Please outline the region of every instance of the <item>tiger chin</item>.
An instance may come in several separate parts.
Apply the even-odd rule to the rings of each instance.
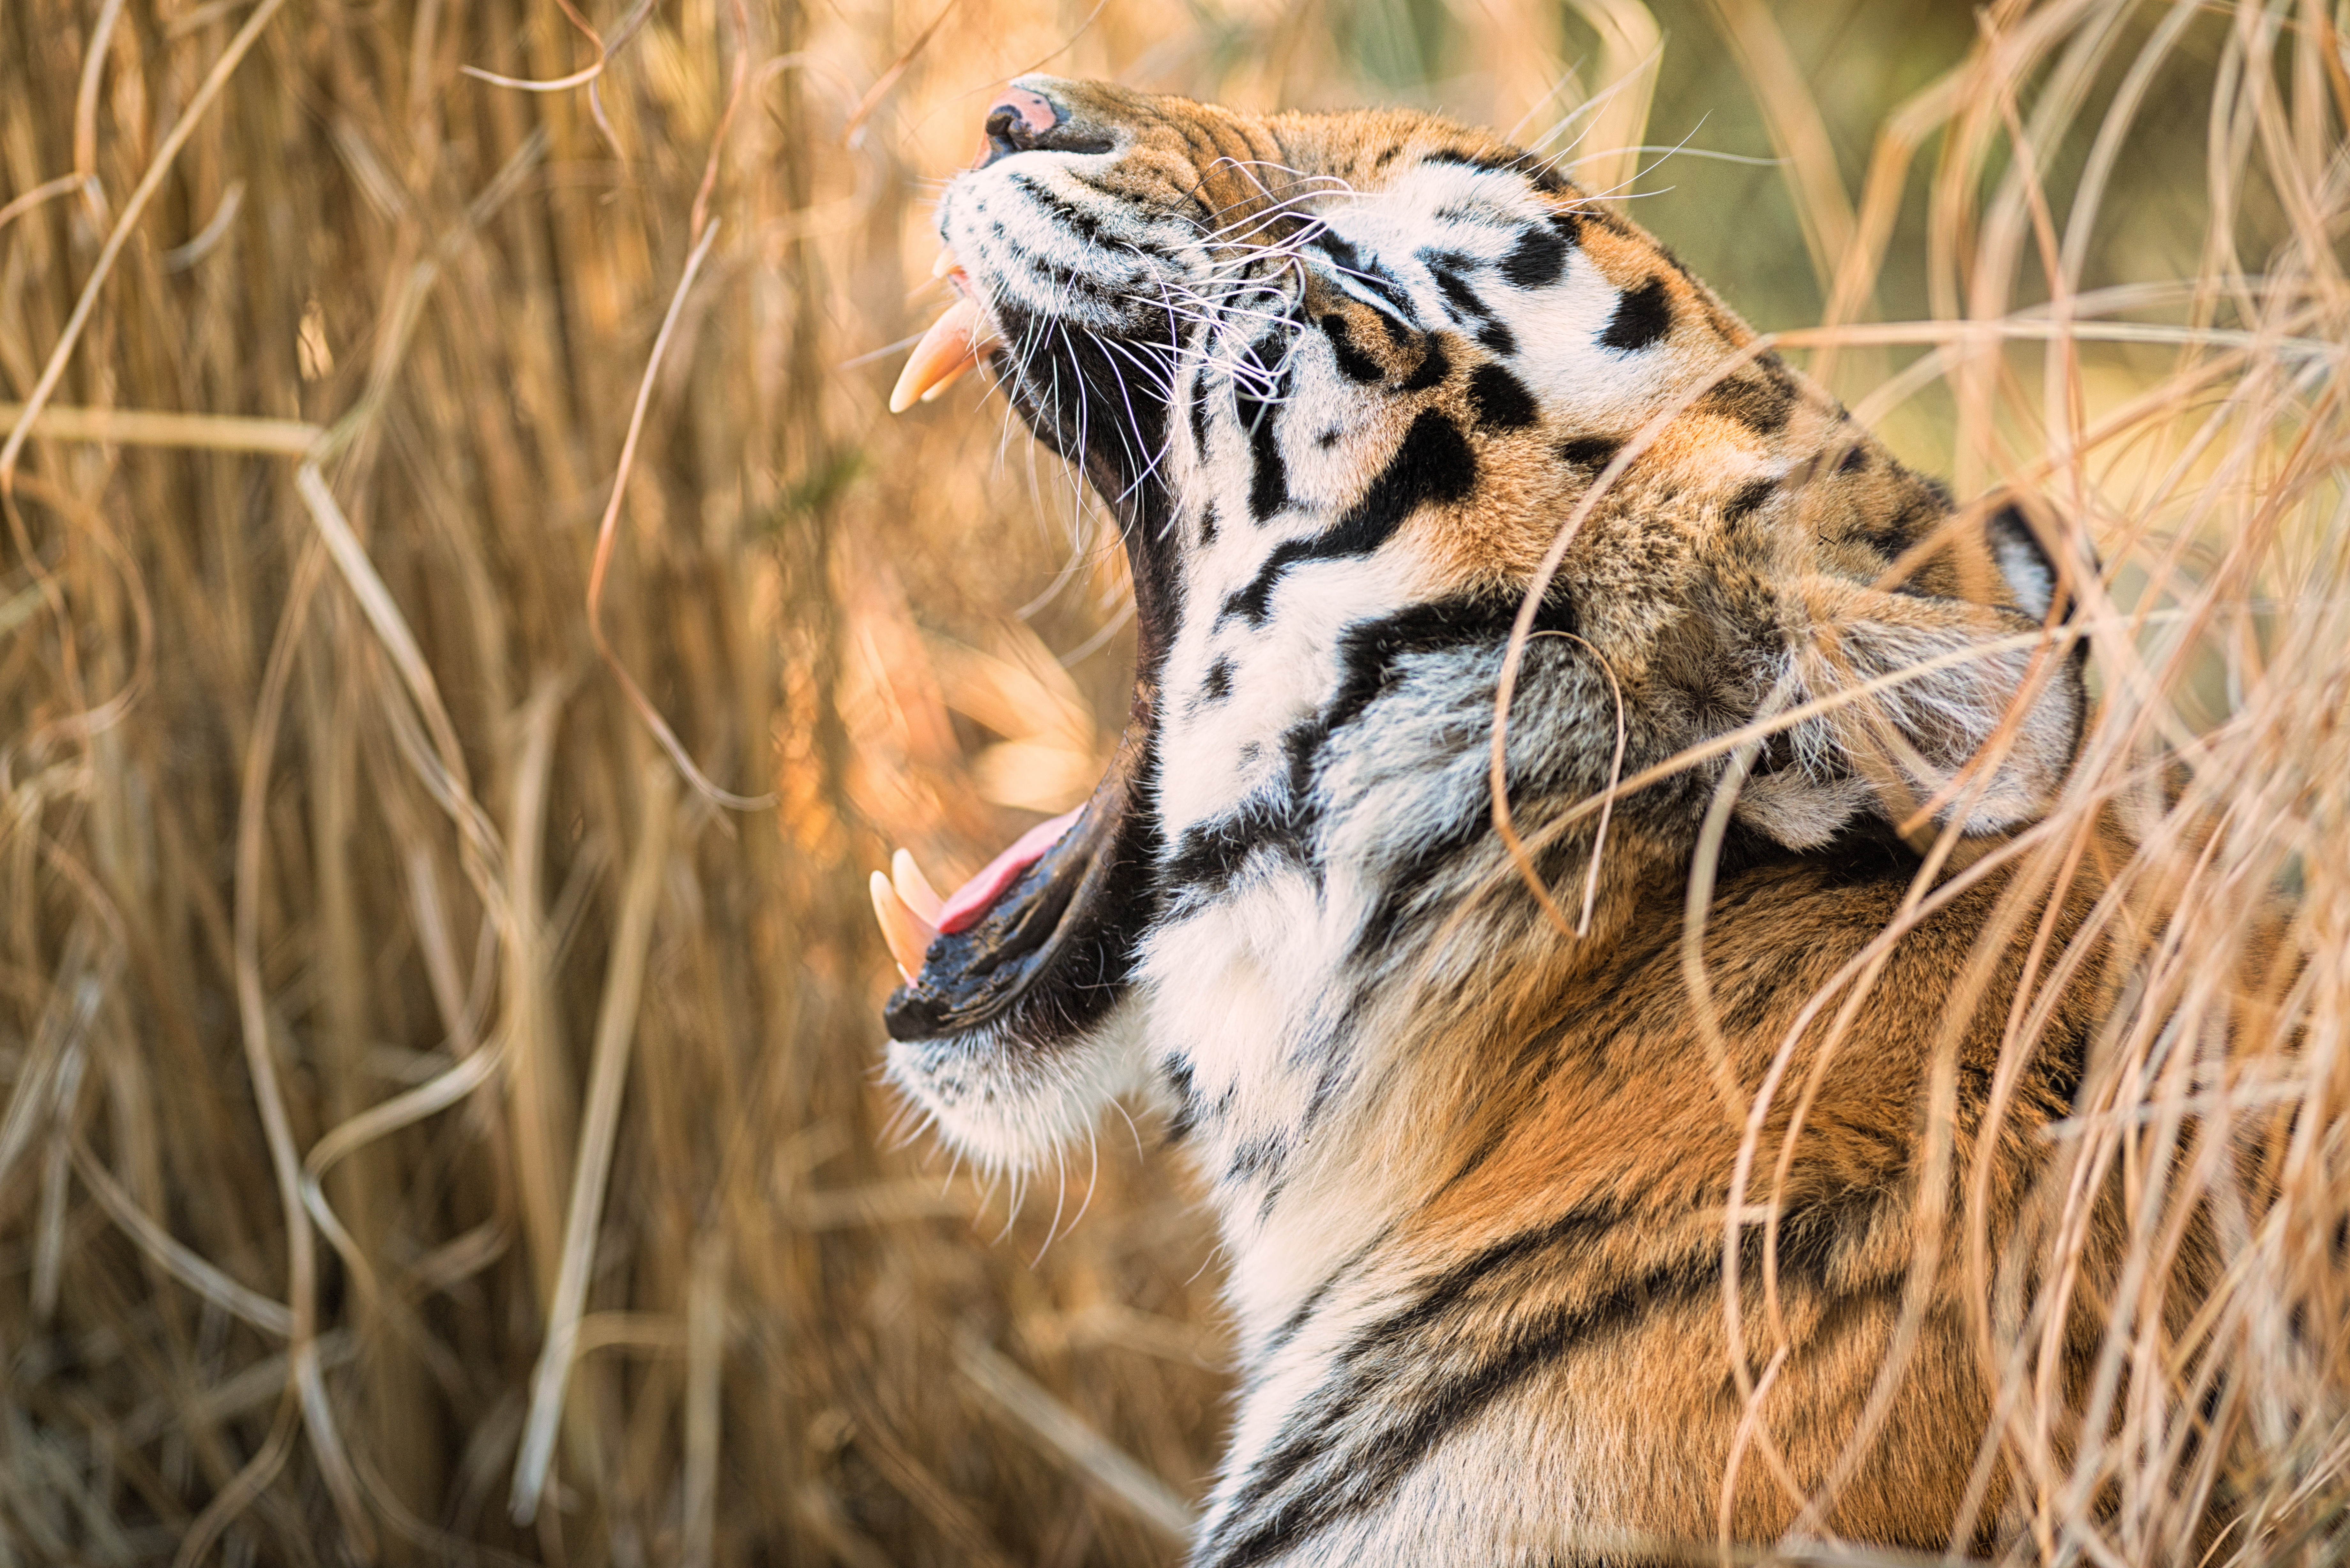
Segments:
[[[2041,815],[2064,784],[2087,713],[2069,587],[2089,568],[2030,500],[1959,507],[1787,366],[1649,235],[1496,137],[1411,110],[1260,116],[1094,83],[1027,77],[999,96],[978,163],[949,182],[938,213],[952,304],[908,363],[896,410],[983,366],[1042,442],[1077,467],[1118,519],[1135,585],[1139,665],[1125,738],[1093,796],[943,898],[903,857],[873,891],[905,981],[887,1003],[889,1077],[962,1155],[996,1168],[1044,1162],[1124,1092],[1154,1092],[1207,1183],[1226,1245],[1243,1373],[1230,1447],[1191,1550],[1194,1564],[1615,1563],[1669,1558],[1670,1543],[1822,1537],[1928,1551],[1994,1549],[2018,1520],[1997,1466],[1969,1490],[1992,1408],[1953,1245],[1898,1351],[1938,1053],[1951,1099],[1950,1192],[1989,1192],[1995,1262],[2032,1199],[2045,1124],[2067,1115],[2098,1014],[2094,983],[2054,996],[1997,1130],[1978,1136],[2023,946],[1986,931],[2001,877],[1958,891],[1890,949],[1773,1178],[1796,1088],[1774,1099],[1748,1203],[1776,1191],[1775,1228],[1726,1225],[1746,1110],[1787,1038],[1786,1085],[1804,1085],[1834,1009],[1804,1009],[1897,916],[1929,847],[1948,870]],[[1699,999],[1682,945],[1693,866],[1711,867]],[[1723,1288],[1731,1262],[1743,1280],[1735,1350]],[[1492,736],[1505,663],[1513,687],[1498,756]],[[1873,1438],[1855,1438],[1884,1374]]]

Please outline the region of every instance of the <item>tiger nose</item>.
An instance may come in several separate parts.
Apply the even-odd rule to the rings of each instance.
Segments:
[[[988,109],[984,122],[986,144],[973,168],[983,168],[1002,156],[1036,147],[1039,139],[1060,123],[1062,115],[1053,103],[1039,93],[1022,88],[1005,88]]]

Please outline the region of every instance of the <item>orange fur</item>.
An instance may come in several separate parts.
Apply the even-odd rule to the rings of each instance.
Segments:
[[[1991,1547],[2016,1526],[1993,1389],[2023,1376],[2061,1383],[2075,1413],[2124,1262],[2123,1192],[2103,1194],[2065,1278],[2043,1278],[2064,1199],[2047,1158],[2159,909],[2116,879],[2135,848],[2111,816],[2061,884],[2055,851],[2017,839],[2064,787],[2085,702],[2064,626],[2080,566],[2059,523],[2029,496],[1957,508],[1776,356],[1649,235],[1492,136],[1410,111],[1256,116],[1101,85],[1041,79],[1079,157],[1123,147],[1048,200],[1090,237],[1103,202],[1181,219],[1283,288],[1298,343],[1326,337],[1316,447],[1361,454],[1332,482],[1263,410],[1213,441],[1201,362],[1165,361],[1166,396],[1191,399],[1191,439],[1162,455],[1171,495],[1136,549],[1227,549],[1215,527],[1260,529],[1268,564],[1204,591],[1167,558],[1137,557],[1147,663],[1138,725],[1190,725],[1157,776],[1171,914],[1148,959],[1173,1060],[1225,1073],[1222,1190],[1253,1366],[1234,1459],[1196,1562],[1231,1566],[1409,1552],[1418,1515],[1459,1511],[1487,1549],[1611,1563],[1663,1542],[1828,1534],[1928,1551]],[[1509,725],[1549,750],[1510,770],[1564,780],[1513,794],[1523,862],[1476,823],[1447,863],[1406,858],[1430,892],[1347,927],[1395,933],[1339,964],[1305,936],[1388,836],[1424,858],[1475,739],[1431,740],[1427,804],[1383,772],[1375,700],[1409,684],[1397,659],[1471,636],[1377,599],[1358,618],[1389,642],[1302,638],[1257,672],[1293,765],[1278,833],[1261,782],[1218,817],[1215,707],[1252,678],[1238,626],[1280,626],[1285,562],[1364,562],[1297,613],[1333,620],[1400,576],[1422,610],[1569,591],[1574,616]],[[1418,313],[1367,303],[1350,243],[1309,267],[1317,205],[1365,202],[1420,166],[1513,175],[1504,240],[1534,246],[1517,302],[1572,275],[1599,317],[1551,323],[1558,342],[1522,342],[1461,275],[1509,277],[1510,259],[1417,248],[1433,304]],[[2191,1211],[2175,1232],[2165,1332],[2179,1334],[2219,1270],[2207,1217]],[[1025,1083],[971,1085],[972,1046],[899,1068],[951,1128],[960,1095],[996,1106]],[[1991,1366],[1991,1326],[2059,1287],[2067,1304],[2042,1366]],[[1393,732],[1452,735],[1474,639]],[[1605,692],[1641,777],[1601,844],[1590,794],[1617,770]],[[1592,894],[1591,929],[1567,938],[1538,909],[1521,874]],[[1347,819],[1349,861],[1311,835],[1388,789],[1392,820]],[[1336,1034],[1293,992],[1355,986]],[[1383,487],[1412,496],[1384,532],[1349,542]],[[1700,940],[1683,932],[1691,867],[1714,879]],[[1332,1270],[1295,1262],[1339,1234],[1367,1237]],[[1212,464],[1244,447],[1254,473],[1235,501]],[[1283,1067],[1329,1052],[1305,1109]],[[1118,260],[1035,219],[1024,242]],[[1279,684],[1326,655],[1339,686]],[[1223,920],[1211,887],[1258,898]],[[1296,472],[1319,498],[1292,521]]]

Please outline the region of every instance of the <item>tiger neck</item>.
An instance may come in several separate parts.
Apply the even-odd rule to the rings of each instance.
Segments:
[[[1352,1257],[1373,1246],[1441,1187],[1461,1146],[1463,1117],[1485,1114],[1476,1085],[1492,1081],[1523,1044],[1556,1020],[1575,982],[1614,950],[1638,892],[1662,870],[1635,838],[1610,845],[1610,892],[1597,900],[1587,936],[1565,941],[1515,882],[1480,908],[1417,912],[1375,945],[1365,941],[1396,868],[1349,856],[1347,845],[1380,840],[1377,825],[1337,815],[1281,838],[1262,812],[1224,847],[1236,860],[1212,891],[1176,894],[1180,913],[1159,925],[1145,952],[1152,1054],[1175,1097],[1183,1142],[1203,1175],[1232,1265],[1228,1291],[1246,1347],[1260,1347]],[[1488,824],[1433,875],[1471,882],[1514,876]],[[1544,865],[1553,886],[1580,889],[1576,865]],[[1183,834],[1170,832],[1170,856],[1181,862]],[[1446,772],[1428,781],[1437,790],[1457,782]]]
[[[1608,945],[1621,897],[1599,898],[1590,936],[1565,944],[1524,892],[1493,830],[1487,783],[1495,685],[1520,599],[1509,594],[1428,597],[1424,575],[1406,562],[1355,568],[1260,623],[1228,609],[1271,535],[1230,539],[1232,560],[1186,584],[1184,622],[1167,650],[1153,796],[1161,826],[1161,915],[1140,956],[1149,999],[1151,1052],[1207,1182],[1235,1264],[1231,1293],[1252,1337],[1283,1316],[1343,1259],[1426,1192],[1443,1145],[1427,1131],[1444,1117],[1475,1050],[1505,1050],[1512,1027],[1527,1028],[1572,969]],[[1575,638],[1542,638],[1525,646],[1508,741],[1512,803],[1526,833],[1537,836],[1544,815],[1605,786],[1617,713],[1612,684]],[[1544,850],[1540,874],[1572,906],[1581,889],[1588,822]],[[1612,886],[1648,880],[1637,833],[1619,820],[1603,861]],[[1486,1008],[1500,992],[1502,1007],[1483,1037],[1457,1026],[1464,1007]]]
[[[1378,1245],[1445,1186],[1475,1119],[1492,1114],[1492,1100],[1479,1089],[1506,1074],[1524,1044],[1555,1029],[1565,997],[1617,947],[1621,918],[1603,918],[1586,938],[1569,943],[1521,919],[1461,929],[1451,944],[1491,990],[1482,996],[1444,985],[1415,986],[1409,974],[1371,980],[1328,961],[1329,887],[1347,878],[1298,867],[1261,873],[1220,909],[1196,916],[1153,939],[1150,1035],[1162,1075],[1175,1087],[1184,1145],[1202,1173],[1231,1262],[1229,1293],[1250,1359],[1351,1258]]]

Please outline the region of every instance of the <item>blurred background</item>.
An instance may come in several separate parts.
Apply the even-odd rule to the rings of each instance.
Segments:
[[[991,87],[1034,67],[1262,107],[1414,102],[1508,129],[1626,209],[1961,495],[2013,473],[2059,491],[2149,601],[2214,585],[2241,613],[2141,634],[2162,732],[2191,737],[2244,711],[2271,661],[2304,648],[2299,754],[2317,778],[2338,762],[2341,435],[2324,343],[2340,341],[2343,57],[2329,6],[1851,0],[5,0],[0,36],[0,1563],[1170,1563],[1218,1454],[1229,1375],[1214,1241],[1148,1106],[1014,1192],[980,1184],[902,1126],[876,1071],[889,971],[863,882],[900,845],[950,887],[1028,825],[1087,794],[1124,714],[1130,649],[1121,558],[1089,502],[975,379],[897,421],[883,410],[904,348],[939,309],[931,199],[972,151]],[[2330,795],[2263,839],[2253,884],[2301,887],[2345,840]],[[1954,354],[1960,319],[2024,321],[2003,349]],[[2258,372],[2266,399],[2210,436],[2213,402]],[[2053,296],[2113,329],[2050,338]]]

